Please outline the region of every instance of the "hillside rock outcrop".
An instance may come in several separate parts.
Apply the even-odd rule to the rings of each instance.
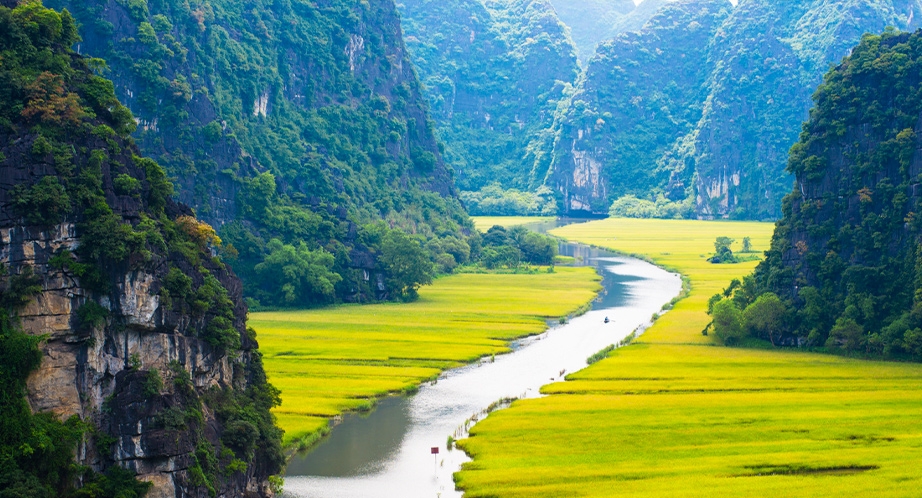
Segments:
[[[38,292],[18,311],[17,328],[40,337],[41,363],[27,378],[27,401],[33,412],[52,413],[60,420],[81,420],[86,430],[74,456],[76,463],[101,473],[116,466],[153,484],[149,497],[272,496],[269,477],[282,471],[281,433],[269,411],[278,394],[266,381],[254,336],[247,328],[241,281],[214,253],[219,242],[212,229],[195,218],[192,209],[171,199],[172,186],[158,164],[142,156],[129,135],[136,123],[128,110],[116,100],[111,82],[93,73],[91,62],[70,50],[77,36],[73,18],[30,2],[12,10],[0,6],[0,49],[5,54],[0,79],[4,84],[0,107],[0,272],[3,288],[18,276],[35,275]]]

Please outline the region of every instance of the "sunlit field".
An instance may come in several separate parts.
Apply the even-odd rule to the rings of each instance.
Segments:
[[[611,357],[569,377],[569,381],[544,387],[549,397],[517,402],[475,426],[472,437],[461,443],[475,458],[456,478],[469,497],[498,496],[918,496],[922,475],[922,365],[872,362],[799,352],[734,349],[715,346],[700,333],[708,321],[705,311],[707,298],[735,278],[750,272],[755,264],[713,265],[704,261],[718,235],[738,239],[749,235],[756,250],[766,249],[772,229],[771,224],[611,219],[558,229],[553,233],[569,239],[641,255],[691,277],[692,293],[632,345],[612,352]]]
[[[282,391],[282,405],[275,411],[288,443],[300,441],[309,442],[326,430],[328,419],[349,410],[369,410],[377,397],[390,393],[413,390],[423,381],[434,378],[443,370],[459,366],[485,356],[507,352],[509,340],[545,331],[547,319],[565,316],[583,307],[594,298],[600,288],[598,275],[590,268],[557,268],[554,273],[518,274],[458,274],[437,279],[433,285],[420,289],[420,299],[415,303],[333,307],[319,310],[252,313],[249,323],[256,329],[269,380]]]

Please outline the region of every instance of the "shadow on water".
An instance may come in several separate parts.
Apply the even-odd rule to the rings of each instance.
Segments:
[[[393,396],[382,399],[371,414],[349,414],[323,442],[307,454],[297,456],[290,461],[287,468],[287,475],[310,475],[332,477],[346,477],[381,471],[382,462],[389,461],[393,453],[397,451],[401,441],[408,431],[410,423],[409,410],[409,398],[402,396]]]

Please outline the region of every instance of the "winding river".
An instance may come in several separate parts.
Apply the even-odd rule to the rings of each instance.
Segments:
[[[417,394],[407,397],[390,397],[382,400],[374,411],[367,415],[349,414],[334,428],[330,436],[308,454],[294,456],[287,468],[284,496],[290,498],[354,498],[358,497],[431,498],[461,497],[462,493],[455,490],[452,476],[468,458],[462,451],[446,449],[448,436],[461,432],[471,417],[482,418],[484,409],[501,398],[538,397],[541,385],[563,381],[564,375],[586,368],[586,358],[608,345],[619,342],[633,331],[648,324],[651,316],[682,291],[679,276],[642,261],[582,245],[561,243],[560,254],[575,257],[578,265],[596,267],[603,277],[603,291],[591,311],[564,324],[553,327],[543,334],[515,342],[511,353],[445,372],[436,382],[422,386]],[[529,227],[543,231],[553,228],[563,221]],[[438,456],[430,453],[437,446]]]

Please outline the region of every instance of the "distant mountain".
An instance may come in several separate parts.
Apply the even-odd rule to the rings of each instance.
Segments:
[[[558,104],[565,99],[568,86],[577,80],[579,70],[574,46],[548,0],[404,0],[400,7],[407,45],[424,85],[441,140],[445,145],[445,160],[455,169],[458,188],[469,193],[465,198],[473,213],[477,213],[481,203],[499,202],[513,189],[511,199],[523,192],[533,192],[545,183],[555,136],[551,130]],[[523,205],[533,201],[529,212],[556,212],[552,197],[538,198],[533,195]]]
[[[611,37],[617,36],[618,34],[641,30],[645,24],[665,6],[669,3],[677,0],[644,0],[631,11],[616,21],[611,29]]]
[[[623,34],[601,45],[563,118],[555,159],[555,186],[566,198],[565,211],[607,212],[612,200],[630,194],[645,197],[652,193],[666,196],[673,201],[682,202],[691,193],[693,169],[657,168],[657,160],[668,154],[673,143],[695,128],[702,115],[707,83],[712,68],[708,60],[708,43],[730,14],[731,4],[726,0],[702,0],[691,2],[669,3],[652,18],[641,31]],[[651,187],[661,187],[657,193]]]
[[[581,63],[585,64],[595,53],[596,47],[603,41],[612,37],[617,33],[615,27],[621,24],[624,18],[635,10],[634,0],[550,0],[562,22],[570,28],[571,36],[577,48],[577,54]],[[647,2],[655,2],[659,0],[647,0]]]
[[[919,24],[921,8],[916,0],[855,0],[791,2],[764,0],[741,0],[706,38],[689,39],[701,26],[712,27],[713,17],[710,0],[683,0],[666,4],[638,35],[619,35],[591,63],[562,125],[563,134],[555,153],[553,180],[563,201],[562,212],[579,211],[606,213],[611,202],[626,194],[643,194],[645,202],[660,199],[665,215],[692,215],[704,218],[776,218],[780,213],[780,200],[792,180],[784,170],[787,150],[796,141],[802,120],[807,119],[811,93],[830,64],[841,60],[866,32],[881,32],[887,25],[912,30]],[[701,13],[702,19],[681,18],[682,24],[671,24],[660,17],[679,10]],[[678,72],[670,58],[684,51],[699,62]],[[682,92],[683,87],[700,83],[702,92]],[[649,65],[660,65],[662,71],[646,71]],[[702,68],[709,72],[703,82],[699,81]],[[593,115],[604,123],[588,122]],[[656,6],[648,0],[640,8]],[[685,134],[675,134],[692,124]]]

